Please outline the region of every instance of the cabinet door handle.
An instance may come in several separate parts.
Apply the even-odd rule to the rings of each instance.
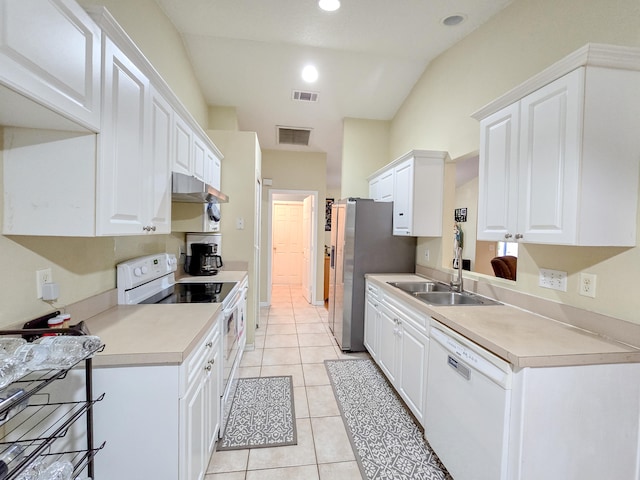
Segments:
[[[208,342],[206,345],[206,347],[211,348],[213,344],[212,342]]]
[[[521,234],[516,234],[515,237],[515,239],[522,239],[523,237],[523,235]]]
[[[400,211],[399,216],[403,216],[405,214],[401,212]]]
[[[213,365],[215,363],[215,359],[211,359],[207,362],[211,365]]]
[[[512,238],[513,235],[509,233],[508,233],[504,235],[504,238],[507,239]]]
[[[210,364],[206,366],[205,365],[205,370],[207,371],[211,371],[212,367]]]
[[[150,227],[151,231],[156,231],[156,227],[155,225]]]

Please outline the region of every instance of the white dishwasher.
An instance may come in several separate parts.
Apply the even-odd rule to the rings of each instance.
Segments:
[[[436,321],[432,321],[430,332],[431,341],[429,354],[425,425],[425,437],[448,471],[457,480],[505,480],[507,476],[507,453],[510,409],[511,377],[512,373],[510,364]]]

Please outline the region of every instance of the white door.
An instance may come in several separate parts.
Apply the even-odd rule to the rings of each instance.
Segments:
[[[314,196],[307,196],[303,202],[302,227],[302,241],[303,255],[302,278],[302,292],[305,299],[312,304],[312,260],[313,250],[312,245],[313,233],[312,222],[314,206]]]
[[[272,264],[273,268],[272,283],[282,285],[302,285],[302,267],[303,263],[302,240],[302,203],[298,202],[274,203],[273,212],[273,252]]]

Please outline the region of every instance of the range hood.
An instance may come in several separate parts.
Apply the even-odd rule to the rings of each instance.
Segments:
[[[228,203],[229,197],[218,190],[193,176],[176,172],[172,172],[172,201],[180,203]]]

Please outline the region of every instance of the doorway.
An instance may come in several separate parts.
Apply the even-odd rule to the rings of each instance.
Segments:
[[[271,293],[273,285],[288,285],[300,288],[304,297],[309,304],[316,304],[317,240],[317,218],[318,192],[312,191],[280,190],[269,190],[268,227],[267,235],[269,254],[267,258],[267,304],[271,304]]]

